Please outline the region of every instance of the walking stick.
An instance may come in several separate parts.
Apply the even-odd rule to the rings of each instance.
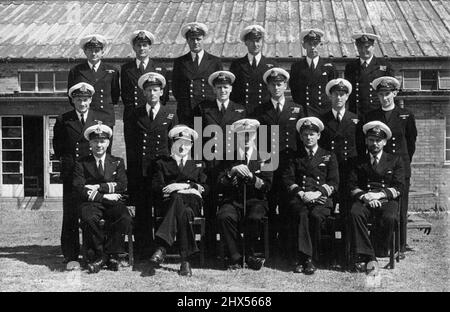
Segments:
[[[246,184],[244,179],[244,184],[243,201],[243,218],[246,218]],[[243,249],[243,258],[242,256],[243,262],[242,267],[244,270],[245,264],[245,254],[246,256],[245,249],[245,228],[243,231],[243,241],[242,239],[243,245],[242,243]]]

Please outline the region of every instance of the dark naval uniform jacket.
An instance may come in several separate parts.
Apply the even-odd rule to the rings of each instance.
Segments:
[[[109,203],[111,202],[103,198],[104,194],[121,194],[125,192],[127,188],[127,179],[124,162],[122,158],[106,154],[104,164],[104,174],[102,177],[98,172],[96,161],[93,155],[88,156],[83,158],[77,162],[75,167],[73,185],[83,202],[88,202]],[[87,185],[94,185],[99,183],[100,187],[98,190],[90,190],[84,187]]]
[[[124,115],[124,119],[129,119],[131,110],[135,107],[145,105],[147,101],[142,89],[139,88],[138,83],[139,78],[145,73],[152,72],[156,72],[164,76],[168,82],[167,69],[156,63],[151,59],[149,59],[148,63],[143,73],[141,73],[136,64],[136,59],[135,59],[122,65],[120,74],[121,90],[121,97],[125,108]],[[164,106],[169,98],[167,83],[160,103]]]
[[[351,195],[354,201],[359,201],[359,197],[368,192],[385,192],[388,201],[395,199],[400,195],[403,189],[404,179],[404,169],[401,157],[383,151],[375,171],[372,166],[369,154],[363,156],[356,160],[350,174],[349,185],[351,191]]]
[[[191,126],[193,125],[193,109],[201,102],[205,100],[211,100],[216,99],[212,89],[208,83],[208,77],[215,72],[223,69],[221,59],[204,51],[205,52],[197,70],[192,60],[191,52],[179,57],[174,60],[172,82],[172,88],[173,94],[177,102],[177,114],[181,124],[182,123]]]
[[[74,67],[69,71],[68,80],[68,89],[79,82],[86,82],[93,86],[95,90],[90,107],[91,109],[105,113],[105,118],[104,122],[113,126],[115,123],[114,105],[116,105],[120,96],[119,75],[119,71],[113,66],[101,61],[96,73],[90,69],[88,62],[85,62]]]
[[[279,134],[277,137],[275,132],[268,130],[267,134],[268,138],[267,146],[271,145],[271,152],[273,152],[276,147],[272,142],[273,137],[277,138],[279,143],[280,160],[284,160],[289,157],[293,157],[301,143],[298,133],[296,129],[296,124],[299,119],[304,117],[303,108],[299,105],[286,99],[282,111],[278,117],[278,115],[271,100],[269,100],[255,110],[255,118],[259,121],[261,125],[271,126],[275,125],[279,125]]]
[[[191,187],[196,189],[203,188],[202,196],[206,194],[208,189],[206,182],[205,165],[202,161],[190,159],[187,160],[181,172],[175,159],[169,156],[164,156],[156,162],[156,167],[152,181],[152,190],[159,200],[165,200],[162,190],[164,187],[173,183],[187,183],[191,185]],[[200,202],[201,205],[201,198],[199,198]]]
[[[99,120],[100,115],[96,112],[90,109],[83,127],[75,110],[70,111],[63,114],[57,118],[53,131],[54,133],[53,139],[54,157],[61,160],[61,178],[65,181],[72,182],[73,172],[75,162],[86,156],[90,155],[91,153],[89,142],[84,136],[84,132],[88,126],[96,124],[95,120]]]
[[[377,120],[386,124],[390,129],[392,133],[391,139],[387,141],[384,151],[394,155],[398,155],[402,157],[405,173],[405,177],[407,178],[411,177],[411,164],[413,156],[415,152],[416,146],[417,131],[414,114],[408,110],[395,105],[390,116],[389,120],[386,120],[385,113],[381,108],[371,112],[366,115],[366,122]]]
[[[194,116],[201,117],[202,119],[202,129],[210,125],[218,125],[222,130],[223,136],[223,147],[222,145],[223,159],[227,158],[225,157],[226,150],[227,138],[231,137],[233,134],[229,126],[227,130],[227,125],[230,126],[236,121],[241,119],[246,118],[247,114],[245,107],[242,105],[234,102],[230,100],[227,108],[225,114],[220,111],[218,107],[217,100],[207,100],[202,102],[198,105],[194,111]],[[212,165],[216,165],[217,161],[215,160],[206,164],[210,167]],[[210,140],[212,138],[204,137],[204,143]],[[216,135],[212,140],[218,141]],[[215,143],[214,151],[216,147],[218,143]]]
[[[361,64],[361,60],[358,58],[347,63],[344,73],[344,78],[351,83],[353,89],[348,100],[348,109],[362,118],[369,112],[380,107],[380,103],[378,99],[376,90],[372,88],[371,83],[373,80],[382,76],[394,76],[394,71],[389,61],[383,58],[378,58],[374,56],[367,68],[363,69]]]
[[[248,59],[248,54],[243,57],[232,61],[229,70],[237,77],[233,84],[233,89],[229,98],[234,102],[239,103],[245,106],[249,116],[253,116],[253,113],[257,107],[266,102],[270,99],[270,95],[263,79],[263,75],[266,71],[275,66],[275,64],[269,61],[263,54],[255,70],[253,69]]]
[[[170,152],[169,144],[168,133],[178,122],[177,116],[169,110],[166,106],[160,105],[160,109],[152,121],[150,119],[146,110],[146,105],[138,106],[133,113],[132,118],[130,123],[133,128],[132,132],[135,134],[134,140],[134,144],[131,145],[131,160],[137,162],[139,170],[144,177],[150,174],[151,164],[158,158],[164,156],[169,156]]]
[[[338,122],[333,113],[331,110],[320,117],[324,125],[324,129],[321,133],[321,137],[318,144],[325,149],[335,153],[339,164],[345,164],[352,158],[357,156],[356,135],[357,126],[359,122],[357,115],[347,110],[345,112],[340,122]]]
[[[283,174],[283,179],[288,190],[292,197],[295,197],[299,191],[320,191],[322,195],[328,198],[327,203],[324,205],[331,208],[332,204],[330,196],[338,190],[339,180],[338,164],[335,154],[327,151],[320,147],[319,146],[311,161],[304,147],[299,150],[297,158],[289,160],[289,164]]]
[[[307,116],[313,116],[318,117],[331,109],[331,104],[325,92],[326,85],[329,81],[338,77],[337,72],[333,64],[324,60],[320,56],[317,65],[314,70],[311,70],[308,64],[306,57],[303,58],[303,59],[291,65],[289,85],[293,100],[304,107]]]
[[[248,164],[247,165],[249,169],[253,174],[253,180],[248,179],[238,178],[238,182],[235,186],[233,183],[233,179],[230,174],[230,170],[235,166],[246,162],[242,160],[227,161],[222,163],[220,172],[218,178],[218,192],[220,197],[219,202],[220,206],[228,203],[234,205],[236,208],[243,209],[243,200],[244,184],[246,184],[246,199],[248,204],[262,204],[267,210],[267,194],[272,185],[273,172],[261,170],[264,166],[265,162],[258,157],[252,155]]]

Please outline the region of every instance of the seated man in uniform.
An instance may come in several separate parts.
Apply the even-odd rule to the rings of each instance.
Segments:
[[[357,257],[355,266],[357,271],[362,271],[366,266],[366,272],[374,274],[378,271],[378,265],[376,257],[387,257],[390,242],[393,234],[394,222],[398,217],[400,191],[403,190],[404,178],[404,168],[401,156],[387,153],[383,149],[392,134],[388,126],[379,121],[370,121],[363,126],[368,154],[360,158],[350,173],[349,182],[353,203],[350,213],[353,247]],[[373,215],[376,219],[371,235],[374,239],[374,246],[369,236],[367,225],[369,217]]]
[[[292,228],[296,229],[297,240],[298,261],[294,269],[294,273],[303,273],[307,275],[313,274],[316,269],[312,261],[313,251],[313,246],[318,246],[320,235],[320,231],[326,217],[330,215],[332,206],[332,200],[331,196],[337,191],[339,180],[338,164],[335,154],[325,150],[318,146],[318,141],[320,138],[320,134],[324,127],[323,123],[317,117],[307,117],[298,120],[296,127],[299,133],[304,146],[298,150],[298,155],[295,159],[290,160],[286,169],[283,174],[283,179],[289,192],[292,197],[289,203],[288,208],[291,219],[294,224]]]
[[[124,252],[122,234],[127,233],[131,222],[131,217],[122,199],[122,193],[126,191],[127,185],[127,179],[123,159],[106,153],[112,134],[112,129],[98,121],[98,124],[85,129],[84,136],[89,142],[93,155],[86,156],[75,163],[73,187],[80,200],[81,219],[84,225],[85,238],[93,248],[95,255],[94,261],[88,264],[89,273],[98,273],[105,264],[113,271],[117,271],[119,264],[118,255]],[[100,222],[103,218],[108,224],[107,228],[106,243],[104,233],[100,226]]]
[[[153,193],[155,197],[155,208],[157,214],[165,216],[155,235],[155,242],[158,246],[150,260],[154,264],[158,265],[163,262],[167,250],[174,242],[176,238],[179,243],[179,250],[181,257],[181,265],[179,274],[183,276],[191,276],[192,272],[189,260],[192,255],[199,251],[196,244],[192,223],[195,217],[200,216],[203,203],[203,197],[206,193],[206,181],[205,166],[203,162],[191,159],[191,149],[193,145],[193,141],[197,139],[198,135],[196,131],[184,125],[177,125],[169,131],[168,137],[172,140],[171,156],[163,157],[156,162],[156,168],[153,175],[152,184]]]
[[[255,256],[255,245],[260,232],[261,219],[267,214],[268,206],[266,195],[272,185],[272,171],[265,170],[264,163],[259,157],[256,145],[256,132],[260,122],[253,119],[242,119],[232,123],[232,131],[237,133],[237,143],[236,160],[227,160],[222,162],[222,169],[219,174],[218,181],[218,190],[223,196],[217,216],[220,236],[230,256],[231,262],[228,268],[233,270],[241,268],[243,264],[243,257],[247,257],[245,261],[249,268],[259,271],[264,263],[264,259]],[[241,242],[241,226],[243,226],[245,248],[244,253],[239,246]]]

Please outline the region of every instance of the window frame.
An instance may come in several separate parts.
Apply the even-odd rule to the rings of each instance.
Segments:
[[[446,117],[444,117],[445,121],[444,141],[444,162],[446,165],[450,165],[450,157],[448,160],[447,157],[447,151],[449,151],[450,153],[450,144],[448,147],[447,144],[447,139],[450,139],[450,130],[447,134],[447,131],[448,125],[450,129],[450,118]]]
[[[44,94],[55,93],[67,93],[67,88],[64,90],[57,90],[56,87],[56,73],[65,72],[66,72],[68,76],[68,71],[64,71],[62,70],[58,71],[40,70],[20,70],[18,71],[19,81],[19,85],[20,93],[40,93]],[[52,75],[52,87],[53,89],[51,91],[47,90],[39,90],[39,73],[51,73]],[[33,73],[35,78],[34,81],[34,89],[33,91],[29,90],[22,90],[22,73]]]
[[[450,90],[450,85],[449,88],[442,88],[441,85],[441,74],[442,70],[438,70],[438,90]],[[449,81],[450,79],[450,70],[445,70],[449,72]]]

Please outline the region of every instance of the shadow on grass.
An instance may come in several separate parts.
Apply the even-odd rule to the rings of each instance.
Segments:
[[[62,262],[62,257],[60,257],[60,246],[40,245],[25,245],[27,246],[0,247],[0,258],[4,258],[13,259],[24,262],[30,265],[43,265],[48,267],[52,271],[56,271],[61,272],[65,270],[65,266]]]

